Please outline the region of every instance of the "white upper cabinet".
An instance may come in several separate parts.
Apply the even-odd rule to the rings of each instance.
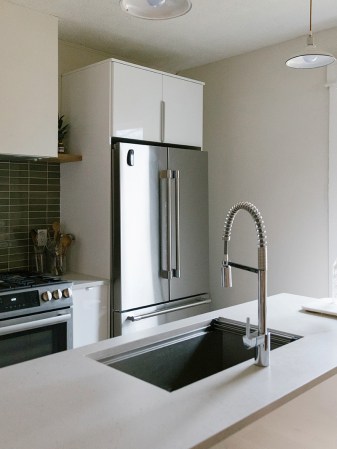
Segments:
[[[111,117],[112,135],[118,137],[172,144],[202,147],[203,107],[203,83],[123,63],[114,62],[112,70],[112,113]]]
[[[203,85],[199,83],[170,76],[163,76],[163,110],[164,116],[163,125],[163,141],[175,144],[181,144],[202,147],[203,131]]]
[[[161,124],[162,76],[155,72],[123,64],[114,63],[112,71],[112,133],[113,137],[120,137],[132,139],[160,142],[161,138],[160,128]]]
[[[43,157],[57,157],[57,138],[58,128],[57,121],[58,99],[58,22],[56,18],[35,12],[0,0],[0,49],[1,59],[0,82],[0,127],[1,143],[0,154]]]

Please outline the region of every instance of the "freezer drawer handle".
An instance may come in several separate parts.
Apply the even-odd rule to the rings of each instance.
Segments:
[[[193,307],[211,303],[211,299],[203,299],[205,300],[200,300],[190,304],[181,306],[174,307],[167,309],[162,309],[162,310],[146,314],[128,316],[126,319],[133,322],[142,320],[144,319],[153,317],[185,309]]]

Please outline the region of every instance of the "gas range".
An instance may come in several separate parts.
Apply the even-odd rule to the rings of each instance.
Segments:
[[[43,286],[53,284],[57,284],[65,282],[59,278],[49,275],[45,275],[40,273],[28,272],[24,272],[8,272],[0,273],[0,293],[4,291],[15,289],[28,288],[38,286]]]
[[[21,315],[63,308],[72,307],[72,297],[71,282],[62,279],[51,275],[29,272],[6,272],[0,274],[0,319],[11,317],[19,314]]]
[[[57,277],[35,273],[23,272],[0,273],[0,368],[39,357],[56,353],[73,347],[73,338],[72,283]]]

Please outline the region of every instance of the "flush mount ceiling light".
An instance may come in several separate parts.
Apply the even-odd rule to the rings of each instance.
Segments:
[[[286,65],[289,67],[299,69],[308,69],[322,67],[326,66],[336,61],[336,58],[332,54],[320,51],[317,50],[314,44],[312,29],[312,0],[310,0],[310,29],[309,34],[307,37],[307,46],[304,51],[300,54],[293,57],[286,61]]]
[[[183,15],[190,11],[192,4],[190,0],[120,0],[120,6],[123,11],[129,14],[143,19],[160,20],[175,18]]]

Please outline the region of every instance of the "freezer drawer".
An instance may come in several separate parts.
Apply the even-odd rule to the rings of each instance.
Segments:
[[[130,334],[137,331],[146,329],[170,322],[208,312],[210,311],[210,306],[211,300],[207,297],[200,296],[192,298],[175,301],[171,301],[170,303],[155,307],[148,307],[141,309],[133,310],[125,312],[114,312],[114,336]]]

